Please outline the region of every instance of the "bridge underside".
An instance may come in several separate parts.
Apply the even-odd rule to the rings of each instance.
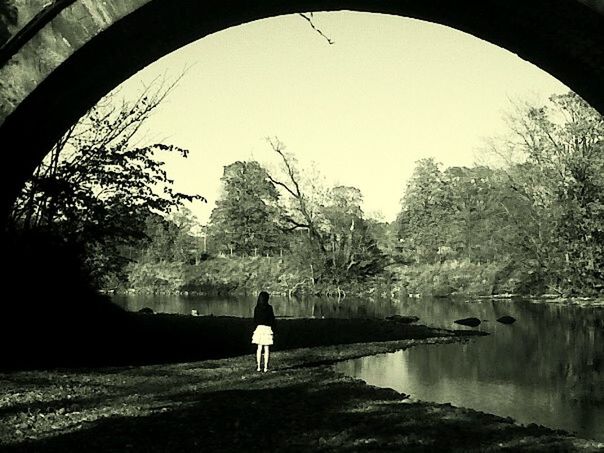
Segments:
[[[260,2],[213,0],[202,2],[195,0],[137,0],[130,2],[81,0],[72,2],[12,56],[11,60],[0,68],[0,148],[5,162],[0,171],[2,207],[6,213],[24,182],[64,131],[104,95],[136,72],[164,55],[204,36],[232,26],[263,18],[296,12],[350,10],[390,14],[421,19],[450,26],[505,48],[547,71],[579,94],[600,112],[604,112],[604,20],[602,1],[548,0],[500,0],[478,3],[465,0],[454,3],[434,0],[393,1],[389,0],[268,0]]]

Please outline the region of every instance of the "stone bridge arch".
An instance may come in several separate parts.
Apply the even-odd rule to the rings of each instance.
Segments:
[[[604,111],[604,0],[498,0],[478,2],[462,0],[453,3],[445,0],[267,0],[255,2],[243,0],[103,0],[56,0],[49,2],[15,2],[20,7],[5,16],[10,39],[0,47],[0,151],[4,162],[0,171],[0,198],[3,219],[22,185],[61,134],[104,95],[139,70],[166,54],[209,34],[250,21],[294,12],[350,10],[405,16],[442,24],[468,33],[504,48],[542,68],[573,89],[599,111]]]

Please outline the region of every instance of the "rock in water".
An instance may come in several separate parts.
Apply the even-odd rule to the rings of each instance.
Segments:
[[[138,311],[139,313],[148,314],[154,314],[154,310],[148,307],[144,307]]]
[[[393,316],[388,316],[384,319],[391,321],[405,324],[417,322],[420,318],[416,316],[411,316],[391,315]]]
[[[455,323],[467,326],[474,327],[478,326],[481,322],[478,318],[472,317],[468,318],[465,318],[453,321]]]
[[[513,317],[509,316],[505,315],[507,316],[503,316],[497,319],[498,322],[505,324],[511,324],[515,322],[517,320]]]

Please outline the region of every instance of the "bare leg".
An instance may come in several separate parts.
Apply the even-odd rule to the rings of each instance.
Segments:
[[[264,347],[264,370],[265,372],[268,370],[269,354],[269,347],[270,346],[266,345]]]
[[[260,369],[261,363],[262,345],[259,344],[257,350],[256,355],[257,367],[257,371],[261,371],[261,367]]]

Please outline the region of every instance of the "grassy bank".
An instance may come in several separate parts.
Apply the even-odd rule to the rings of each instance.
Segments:
[[[519,426],[511,420],[449,405],[409,401],[406,396],[389,389],[375,388],[335,373],[330,365],[335,361],[410,347],[416,344],[463,341],[460,337],[447,336],[428,339],[320,347],[275,352],[272,356],[273,370],[268,373],[256,373],[253,355],[201,362],[121,368],[0,374],[0,383],[4,391],[0,399],[0,445],[5,452],[103,452],[112,451],[153,452],[176,451],[435,451],[599,451],[604,445],[576,438],[568,434],[533,425]]]
[[[141,264],[132,264],[129,271],[129,284],[121,289],[139,293],[198,294],[254,294],[261,290],[266,290],[273,294],[330,295],[344,294],[372,298],[385,298],[419,294],[433,296],[467,295],[472,296],[486,296],[530,291],[523,286],[519,272],[504,263],[475,263],[465,260],[423,265],[392,264],[382,274],[362,280],[344,281],[337,285],[332,283],[313,283],[308,270],[300,269],[298,264],[288,257],[212,257],[196,265],[171,263]]]

